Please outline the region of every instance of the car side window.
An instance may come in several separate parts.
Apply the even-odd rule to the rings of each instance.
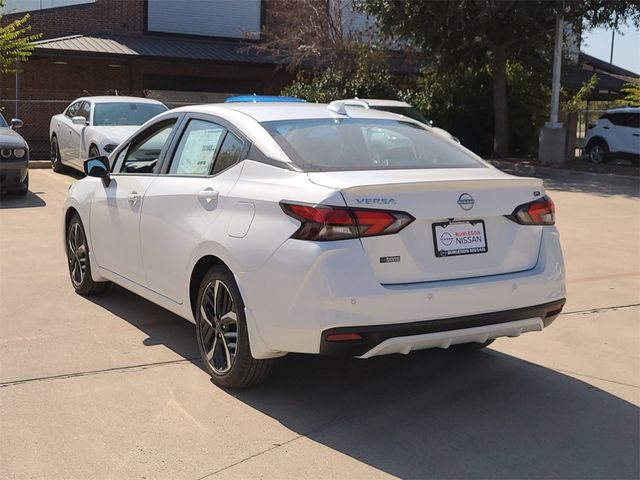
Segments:
[[[640,128],[640,113],[631,113],[630,116],[630,122],[629,126],[636,129]]]
[[[119,154],[115,166],[114,171],[121,173],[151,174],[157,171],[159,158],[165,146],[176,123],[177,119],[173,119],[157,124],[150,127],[135,138],[128,147],[126,147]],[[126,151],[122,159],[119,157]]]
[[[64,115],[72,119],[75,115],[76,116],[82,102],[75,102],[68,107]]]
[[[219,152],[215,161],[213,172],[214,175],[230,167],[239,161],[243,146],[243,141],[231,132],[228,132],[223,141]]]
[[[118,172],[120,171],[125,158],[128,151],[128,146],[125,146],[117,155],[112,164],[111,168],[111,172]]]
[[[614,113],[609,116],[609,121],[610,119],[611,123],[617,126],[627,126],[626,115],[627,114],[621,113]]]
[[[90,116],[90,103],[86,101],[84,101],[79,107],[77,111],[76,116],[83,116],[88,123]]]
[[[226,131],[224,127],[212,122],[194,119],[189,122],[183,133],[173,158],[168,174],[171,175],[193,175],[206,176],[210,174],[217,153],[222,140]]]

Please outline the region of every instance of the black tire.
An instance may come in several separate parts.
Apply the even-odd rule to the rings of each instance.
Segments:
[[[471,352],[483,349],[492,344],[495,340],[494,338],[482,343],[476,342],[465,343],[453,345],[450,347],[454,350],[466,352]]]
[[[50,159],[53,171],[57,173],[64,171],[64,167],[62,163],[57,138],[54,134],[51,139],[50,150]]]
[[[597,138],[590,141],[587,147],[587,154],[590,162],[597,164],[607,163],[609,159],[609,149],[607,143],[601,139]]]
[[[97,282],[92,279],[89,252],[85,232],[80,218],[76,213],[68,223],[66,233],[66,241],[65,243],[68,261],[69,272],[72,285],[77,294],[85,296],[101,294],[109,288],[111,282]]]
[[[211,268],[203,278],[198,291],[196,313],[195,311],[197,344],[206,370],[210,375],[214,384],[226,388],[242,388],[257,384],[265,380],[270,372],[272,359],[255,360],[251,354],[244,309],[244,304],[233,275],[226,267],[219,265]]]
[[[99,150],[98,149],[95,145],[91,145],[90,149],[89,150],[88,158],[92,158],[95,157],[100,156]]]
[[[15,195],[20,196],[26,196],[28,192],[29,186],[29,174],[28,171],[25,179],[22,183],[21,189],[11,192]]]

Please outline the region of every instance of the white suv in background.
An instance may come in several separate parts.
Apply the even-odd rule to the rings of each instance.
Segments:
[[[640,107],[625,107],[608,110],[597,120],[596,124],[589,126],[585,139],[585,151],[590,161],[594,163],[605,163],[612,157],[629,158],[637,165],[640,158]]]

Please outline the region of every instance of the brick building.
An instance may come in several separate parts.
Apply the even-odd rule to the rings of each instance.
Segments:
[[[0,106],[4,107],[5,116],[19,115],[26,123],[21,132],[30,143],[34,157],[45,157],[48,153],[48,127],[50,116],[60,112],[73,99],[83,95],[111,94],[116,92],[158,98],[171,107],[183,104],[223,101],[228,95],[252,93],[276,94],[292,80],[292,74],[277,68],[273,60],[257,54],[250,49],[251,42],[259,41],[261,30],[270,19],[267,0],[180,0],[9,0],[4,11],[17,12],[3,17],[6,21],[29,12],[32,32],[43,33],[30,60],[21,66],[19,75],[4,75],[0,80]]]

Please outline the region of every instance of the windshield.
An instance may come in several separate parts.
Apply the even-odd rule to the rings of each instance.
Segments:
[[[8,125],[5,120],[3,116],[0,113],[0,128],[8,128]]]
[[[372,109],[379,110],[402,115],[420,122],[433,127],[433,122],[422,115],[419,111],[412,107],[408,106],[374,106],[370,108]]]
[[[166,106],[158,104],[138,103],[99,103],[95,105],[93,126],[134,126],[141,125],[155,116],[167,110]]]
[[[295,164],[307,171],[413,169],[470,168],[484,167],[472,154],[462,148],[452,144],[441,136],[412,123],[403,121],[371,119],[348,119],[337,119],[292,120],[263,122],[263,126],[273,137]]]

